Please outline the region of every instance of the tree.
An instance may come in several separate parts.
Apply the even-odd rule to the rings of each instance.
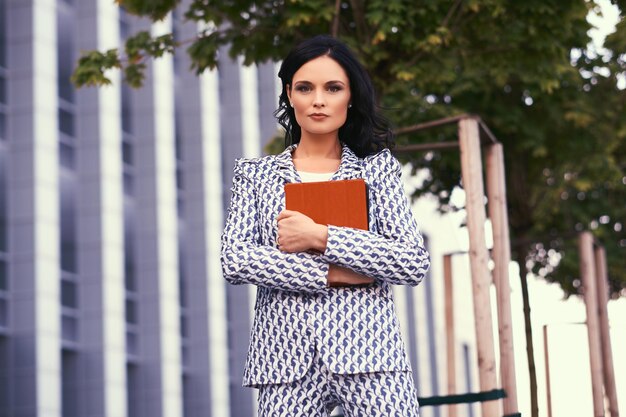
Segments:
[[[508,173],[509,207],[513,237],[533,263],[533,272],[559,282],[567,294],[577,293],[575,274],[554,266],[554,249],[568,247],[563,237],[583,228],[589,228],[610,247],[625,248],[620,199],[623,195],[624,159],[624,90],[617,89],[617,77],[624,77],[626,42],[626,25],[623,19],[606,43],[609,50],[601,54],[588,50],[590,24],[585,19],[596,3],[575,0],[546,2],[537,0],[514,4],[503,0],[433,1],[419,6],[408,0],[284,0],[264,1],[242,0],[193,0],[183,14],[187,20],[205,23],[209,29],[200,32],[195,40],[175,40],[171,34],[154,38],[142,31],[127,40],[123,56],[118,50],[88,52],[81,58],[73,78],[76,85],[107,84],[106,70],[121,67],[130,85],[141,86],[146,57],[158,57],[187,42],[195,72],[217,67],[219,49],[227,45],[231,56],[243,55],[245,64],[280,59],[299,39],[333,30],[359,54],[372,76],[388,116],[398,127],[467,111],[481,116],[505,145]],[[435,152],[407,159],[417,167],[431,168],[432,176],[417,193],[433,193],[439,196],[441,209],[448,211],[450,190],[459,185],[457,157]],[[116,0],[129,12],[158,21],[179,5],[179,0]],[[612,264],[611,287],[615,296],[626,286],[626,265],[609,255]],[[398,137],[400,143],[425,141],[423,134]],[[444,130],[436,135],[441,141],[454,133]],[[564,254],[559,265],[567,265],[568,257]],[[623,10],[626,2],[614,0]]]
[[[192,0],[183,16],[208,28],[192,40],[178,40],[169,35],[153,39],[145,31],[127,40],[123,57],[117,50],[103,52],[91,51],[82,57],[74,75],[76,85],[107,84],[106,71],[111,68],[122,68],[130,85],[141,86],[145,57],[162,55],[185,43],[197,73],[219,65],[218,49],[228,47],[231,56],[243,56],[246,64],[280,59],[299,40],[318,33],[334,33],[354,49],[371,74],[387,115],[399,127],[461,113],[479,114],[504,145],[507,172],[508,206],[514,255],[521,267],[560,284],[567,295],[579,293],[578,264],[574,234],[588,228],[606,246],[613,297],[626,292],[626,231],[624,226],[626,193],[626,90],[626,21],[622,18],[615,32],[607,38],[604,51],[590,50],[588,12],[599,11],[596,3],[588,0],[529,0],[522,2],[499,0],[436,0],[424,2],[405,0]],[[436,194],[442,211],[458,209],[450,204],[451,191],[460,185],[459,157],[451,153],[430,152],[404,157],[416,169],[428,168],[430,175],[416,194]],[[179,4],[177,0],[117,0],[128,12],[158,20]],[[399,144],[455,139],[455,130],[443,129],[433,132],[398,136]],[[626,0],[612,0],[612,4],[626,11]],[[537,413],[536,388],[533,394],[533,416]],[[534,362],[530,351],[529,364]]]

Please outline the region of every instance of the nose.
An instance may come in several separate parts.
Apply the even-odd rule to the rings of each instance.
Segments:
[[[315,94],[314,98],[313,105],[315,108],[321,108],[325,106],[325,101],[324,96],[322,91],[317,91]]]

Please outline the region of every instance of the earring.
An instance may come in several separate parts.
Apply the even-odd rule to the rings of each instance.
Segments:
[[[352,104],[350,104],[349,103],[348,108],[351,108],[352,106]]]
[[[289,102],[290,107],[294,108],[293,107],[293,103],[291,102]]]

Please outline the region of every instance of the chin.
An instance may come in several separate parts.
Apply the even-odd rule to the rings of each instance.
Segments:
[[[324,135],[329,133],[336,132],[340,129],[342,125],[340,126],[311,126],[301,127],[303,131],[306,131],[312,134],[319,135]]]

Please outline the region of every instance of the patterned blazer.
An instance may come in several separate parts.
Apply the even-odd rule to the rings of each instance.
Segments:
[[[247,386],[292,382],[303,376],[311,365],[316,348],[325,365],[334,373],[342,374],[410,370],[395,311],[390,284],[418,285],[429,267],[429,256],[410,210],[400,177],[401,166],[387,149],[361,160],[347,146],[343,146],[340,167],[330,180],[365,178],[369,192],[369,231],[333,226],[328,227],[327,249],[323,254],[281,252],[277,247],[277,216],[284,207],[284,183],[301,182],[290,157],[295,145],[278,154],[255,159],[238,159],[235,164],[231,203],[222,240],[221,262],[225,279],[232,284],[252,284],[258,287],[253,324],[243,383]],[[326,278],[330,263],[346,267],[375,279],[374,284],[364,287],[328,288]]]

